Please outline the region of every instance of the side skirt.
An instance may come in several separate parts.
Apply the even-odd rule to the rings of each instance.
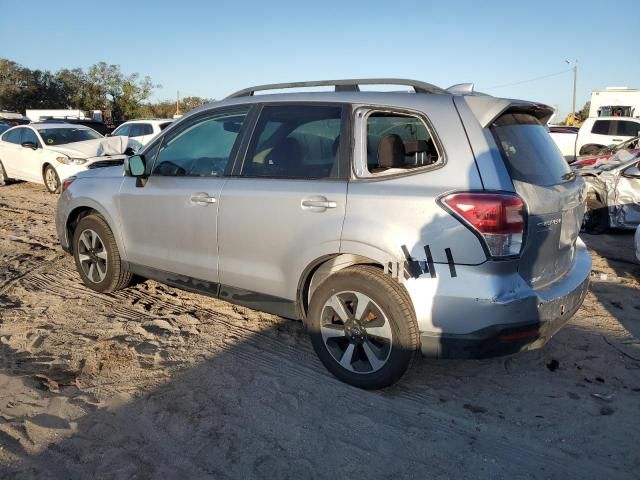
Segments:
[[[126,267],[128,271],[141,277],[154,280],[180,289],[221,299],[225,301],[290,319],[300,320],[295,301],[285,299],[204,280],[197,279],[192,277],[168,272],[127,262]]]

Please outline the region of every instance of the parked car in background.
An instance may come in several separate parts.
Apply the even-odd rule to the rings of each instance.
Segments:
[[[100,121],[91,119],[58,119],[53,118],[49,119],[46,119],[41,122],[50,123],[62,123],[74,125],[81,125],[86,126],[96,131],[104,136],[108,134],[113,130],[106,125],[106,124]]]
[[[173,119],[141,119],[137,120],[131,120],[124,123],[119,126],[112,132],[111,136],[124,136],[129,137],[129,146],[135,153],[146,145],[163,130],[172,123]]]
[[[601,150],[594,155],[586,155],[578,157],[576,161],[571,164],[572,169],[588,168],[595,164],[603,162],[613,157],[618,152],[624,150],[635,151],[640,149],[640,135],[619,144],[606,147]]]
[[[30,123],[30,119],[21,114],[16,112],[12,112],[4,110],[0,110],[0,124],[7,124],[11,126],[22,125]]]
[[[607,146],[616,145],[632,138],[640,135],[640,118],[616,117],[598,117],[586,119],[576,135],[568,130],[562,131],[550,131],[550,135],[567,161],[573,163],[580,155],[591,155],[595,154]]]
[[[571,172],[544,127],[554,109],[540,104],[474,94],[468,84],[445,89],[412,80],[369,79],[292,83],[249,88],[186,115],[120,166],[83,172],[70,181],[59,199],[56,217],[57,231],[63,249],[73,254],[82,282],[97,292],[112,292],[127,286],[135,274],[253,308],[304,321],[319,359],[337,378],[361,388],[380,388],[396,382],[408,368],[417,350],[431,357],[478,357],[505,354],[542,346],[579,308],[587,291],[591,266],[590,255],[578,236],[584,210],[584,180]],[[335,86],[335,92],[253,95],[258,91],[317,86]],[[414,92],[360,92],[361,84],[409,85]]]
[[[640,150],[620,150],[610,158],[600,161],[590,166],[573,170],[579,175],[583,177],[587,185],[587,209],[582,228],[589,233],[604,233],[610,228],[635,229],[640,223]]]
[[[68,178],[81,171],[101,166],[122,164],[125,157],[126,142],[119,138],[105,138],[97,132],[85,126],[60,123],[34,123],[29,125],[10,128],[0,136],[0,184],[4,185],[8,179],[24,180],[45,185],[50,193],[59,193],[63,182]]]

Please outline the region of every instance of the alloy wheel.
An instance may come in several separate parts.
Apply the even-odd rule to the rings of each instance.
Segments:
[[[45,174],[45,179],[48,189],[52,192],[56,192],[58,188],[58,180],[56,176],[56,174],[53,168],[48,168]]]
[[[80,234],[78,244],[78,259],[84,274],[92,283],[100,283],[105,279],[107,272],[107,263],[108,257],[106,249],[102,240],[94,230],[90,229],[86,229]]]
[[[369,297],[363,293],[352,291],[344,291],[332,295],[325,303],[322,309],[320,330],[325,346],[336,362],[349,371],[361,374],[369,374],[380,370],[387,362],[392,349],[393,334],[389,320],[380,307]]]

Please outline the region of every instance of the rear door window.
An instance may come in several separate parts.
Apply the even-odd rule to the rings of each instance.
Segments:
[[[554,185],[571,179],[572,177],[569,166],[544,126],[533,116],[527,113],[507,112],[497,119],[490,127],[500,149],[507,168],[514,180],[542,186]]]
[[[6,142],[7,142],[15,144],[19,144],[21,143],[21,139],[22,131],[26,129],[22,128],[19,128],[17,129],[11,130],[4,134],[5,135],[1,138]]]
[[[255,133],[243,166],[242,175],[250,177],[295,178],[317,179],[326,178],[334,178],[339,176],[339,150],[342,119],[342,106],[332,106],[300,105],[302,106],[265,106],[255,129]]]
[[[137,137],[152,134],[153,132],[152,126],[150,124],[142,123],[135,124],[130,124],[129,137]]]

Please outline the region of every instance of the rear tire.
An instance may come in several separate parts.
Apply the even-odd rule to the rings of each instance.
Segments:
[[[61,183],[58,175],[55,169],[51,165],[47,165],[43,172],[43,179],[46,187],[49,192],[53,194],[60,193],[61,187]]]
[[[314,293],[310,303],[307,325],[309,329],[312,344],[318,356],[327,369],[340,380],[354,386],[365,389],[377,389],[386,387],[398,381],[409,368],[415,358],[419,345],[419,335],[415,313],[409,295],[404,287],[380,269],[372,266],[359,265],[341,270],[324,281]]]
[[[84,217],[80,220],[75,230],[73,238],[73,253],[76,266],[83,282],[90,289],[103,293],[110,293],[127,287],[132,279],[132,274],[124,269],[114,236],[106,221],[99,215],[93,214]]]
[[[590,196],[587,200],[587,207],[583,221],[582,229],[585,233],[592,234],[599,234],[606,233],[609,228],[609,216],[607,207],[596,197]]]

